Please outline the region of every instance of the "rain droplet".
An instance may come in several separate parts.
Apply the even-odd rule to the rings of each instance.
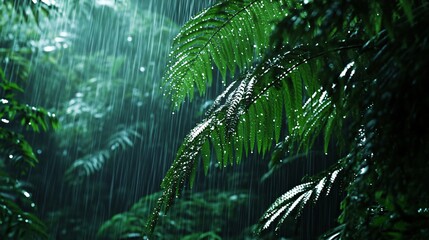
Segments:
[[[23,191],[24,196],[28,198],[30,197],[30,193],[26,192],[28,191]]]
[[[54,46],[45,46],[43,49],[43,51],[47,52],[51,52],[57,49],[56,48],[55,46]]]

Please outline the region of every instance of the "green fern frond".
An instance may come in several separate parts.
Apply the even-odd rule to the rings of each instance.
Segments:
[[[408,171],[399,171],[398,175],[391,173],[411,166],[400,152],[391,151],[399,148],[386,147],[386,141],[392,138],[401,140],[395,142],[408,148],[416,142],[424,142],[424,136],[419,141],[408,137],[410,131],[397,131],[407,125],[411,131],[419,132],[427,126],[416,120],[415,115],[403,114],[408,103],[414,106],[414,110],[424,112],[424,108],[415,107],[421,102],[416,96],[424,93],[418,80],[424,80],[426,64],[409,65],[410,60],[423,60],[425,49],[413,48],[409,46],[421,46],[419,40],[424,38],[426,20],[419,23],[419,12],[427,12],[427,5],[404,0],[385,3],[366,1],[337,1],[333,3],[326,1],[306,1],[297,8],[291,8],[289,15],[278,24],[272,38],[274,56],[257,59],[262,61],[250,67],[249,63],[256,58],[239,59],[245,44],[233,45],[230,39],[231,34],[226,33],[226,40],[216,44],[212,53],[207,41],[197,42],[200,36],[211,41],[215,37],[205,34],[207,23],[218,23],[215,15],[205,18],[204,12],[192,21],[191,30],[184,30],[183,45],[173,52],[178,59],[170,64],[167,79],[176,107],[188,96],[192,99],[195,86],[201,94],[212,81],[212,61],[219,69],[225,82],[226,74],[235,75],[241,65],[247,72],[236,79],[218,99],[204,121],[192,130],[179,150],[177,156],[162,185],[163,191],[148,226],[152,230],[160,213],[168,209],[189,181],[191,186],[201,152],[204,171],[208,171],[212,147],[220,166],[240,162],[242,155],[256,150],[263,155],[283,136],[288,135],[281,145],[289,157],[309,149],[318,137],[324,138],[324,152],[327,153],[332,135],[348,130],[352,140],[347,144],[351,158],[338,163],[335,167],[324,175],[310,179],[286,193],[271,206],[261,220],[260,232],[275,224],[276,231],[287,218],[299,216],[304,206],[317,201],[321,194],[328,194],[333,183],[343,169],[349,169],[348,176],[353,179],[353,172],[367,162],[369,155],[374,168],[362,172],[367,176],[351,182],[340,222],[345,224],[336,229],[328,238],[364,236],[370,236],[378,230],[399,238],[416,231],[399,222],[402,217],[395,218],[394,236],[386,230],[384,218],[377,218],[378,224],[367,224],[374,217],[364,213],[375,203],[380,208],[393,208],[415,210],[406,206],[418,198],[419,191],[410,192],[407,184],[389,184]],[[369,186],[374,187],[373,180],[388,188],[396,194],[398,189],[402,191],[393,206],[375,196],[389,192],[383,188],[370,190],[362,189]],[[410,157],[416,160],[416,166],[427,166],[418,157],[425,156],[424,152],[415,151]],[[412,177],[419,171],[409,170],[411,182],[420,187],[419,178]],[[353,233],[357,228],[343,228],[357,224],[360,230],[358,234]],[[343,129],[343,118],[349,120],[347,129]],[[371,136],[367,138],[361,133],[367,129]],[[354,201],[347,202],[349,198],[359,199],[358,204]],[[412,94],[400,94],[405,90],[411,90]],[[358,44],[349,40],[354,37],[358,38]],[[408,36],[402,36],[407,32],[414,33]],[[362,192],[366,198],[359,198]],[[233,33],[239,30],[234,26]],[[396,104],[393,110],[388,107]],[[420,179],[426,179],[423,173]]]
[[[338,166],[320,177],[315,177],[293,188],[284,194],[275,201],[265,213],[260,220],[260,226],[258,230],[260,232],[266,230],[274,223],[276,223],[275,230],[278,230],[282,223],[288,218],[297,218],[306,204],[316,202],[322,194],[328,195],[333,185],[339,174],[343,169]]]
[[[128,148],[133,147],[135,140],[142,137],[138,132],[139,126],[137,126],[120,130],[109,137],[104,148],[95,152],[89,154],[85,156],[74,161],[70,167],[66,170],[65,177],[67,181],[73,184],[81,183],[83,180],[83,178],[89,176],[102,169],[106,161],[113,157],[115,153],[119,150],[125,150]]]
[[[165,82],[177,109],[188,95],[192,101],[194,93],[194,85],[198,90],[200,94],[204,94],[207,87],[211,85],[213,78],[213,63],[219,70],[225,82],[227,71],[233,76],[238,68],[242,70],[247,68],[256,59],[260,58],[269,45],[269,39],[271,32],[271,25],[286,15],[282,0],[235,0],[233,1],[223,1],[205,10],[186,23],[173,42],[173,49],[170,55],[170,59],[165,76]]]
[[[202,157],[203,167],[207,173],[210,161],[210,146],[212,146],[220,167],[240,162],[243,154],[247,154],[256,149],[258,153],[265,154],[280,138],[283,120],[284,110],[287,117],[287,124],[294,126],[289,134],[304,143],[302,147],[311,147],[315,137],[323,130],[327,120],[332,114],[333,108],[329,99],[321,89],[313,86],[318,86],[317,80],[313,74],[307,72],[311,69],[305,66],[310,61],[315,61],[322,56],[328,56],[333,52],[357,48],[359,45],[341,43],[338,48],[327,51],[322,47],[316,46],[311,48],[302,46],[292,50],[285,50],[267,59],[250,70],[228,86],[226,90],[214,101],[214,107],[209,111],[209,115],[188,134],[177,153],[175,161],[165,177],[161,185],[164,191],[155,209],[148,227],[152,231],[156,223],[160,211],[169,207],[180,194],[187,181],[192,185],[200,154],[205,153]],[[309,85],[308,89],[317,89],[315,93],[303,93],[302,81]],[[315,117],[307,112],[318,111]],[[308,104],[303,106],[306,97]],[[294,105],[289,108],[282,105]],[[296,112],[294,108],[301,109]]]
[[[74,161],[72,165],[68,168],[65,174],[66,180],[74,184],[81,183],[83,179],[82,177],[86,177],[91,175],[95,172],[100,170],[104,164],[106,160],[110,158],[111,154],[109,150],[103,150],[92,153]]]
[[[135,139],[141,138],[141,135],[138,133],[136,128],[126,128],[124,129],[119,131],[115,133],[109,137],[107,145],[111,150],[115,150],[119,147],[122,151],[129,147],[133,147]]]
[[[256,145],[258,153],[266,153],[274,142],[279,142],[283,122],[283,112],[285,113],[288,130],[287,134],[288,141],[284,141],[288,146],[284,149],[289,152],[289,156],[307,151],[313,144],[317,136],[324,134],[324,138],[328,143],[333,129],[341,124],[342,118],[348,114],[347,110],[334,105],[328,92],[320,85],[319,80],[316,76],[316,64],[323,61],[323,57],[331,56],[334,51],[345,51],[361,46],[350,43],[350,45],[340,45],[336,48],[326,51],[322,48],[312,47],[314,48],[303,47],[281,53],[267,60],[246,77],[248,84],[247,89],[251,89],[241,103],[240,108],[236,107],[233,102],[232,106],[238,109],[235,114],[228,113],[227,116],[241,117],[237,125],[227,124],[228,128],[237,130],[238,142],[243,142],[245,151],[252,151]],[[343,105],[347,104],[345,100],[338,102]],[[224,104],[230,106],[230,102]],[[327,143],[324,150],[327,151]],[[253,82],[252,78],[258,80]],[[237,121],[228,121],[234,123]]]
[[[357,77],[353,74],[356,70],[352,63],[345,63],[341,62],[337,64],[339,69],[343,68],[335,80],[337,92],[333,94],[331,89],[327,89],[319,84],[318,78],[315,78],[314,71],[296,71],[290,75],[305,74],[311,74],[314,76],[307,76],[302,78],[306,94],[303,94],[302,100],[305,100],[301,106],[297,104],[291,107],[291,95],[295,94],[289,84],[285,86],[285,91],[289,91],[284,95],[285,100],[284,105],[286,109],[287,123],[289,131],[285,138],[276,145],[271,155],[269,167],[269,171],[264,175],[263,180],[269,177],[278,168],[294,160],[304,158],[313,145],[317,137],[323,137],[323,152],[328,155],[328,148],[332,137],[336,138],[338,146],[341,147],[342,139],[341,131],[344,121],[355,113],[350,111],[349,105],[354,103],[349,103],[348,99],[350,98],[344,89],[346,89],[345,84],[350,84],[343,82],[359,81]],[[306,64],[299,67],[301,68],[321,68],[323,61],[316,61],[315,63],[309,62]],[[297,82],[296,79],[291,82]],[[330,58],[334,57],[330,54]],[[309,78],[313,83],[309,82]]]
[[[281,48],[276,50],[272,56],[268,55],[259,64],[249,67],[255,58],[246,56],[246,72],[228,86],[224,92],[216,99],[206,118],[191,131],[178,151],[176,158],[161,185],[164,191],[158,202],[148,226],[149,230],[153,230],[160,212],[167,209],[181,193],[187,181],[192,185],[201,152],[203,152],[203,168],[207,173],[210,160],[212,146],[220,167],[240,162],[243,155],[256,150],[263,155],[281,138],[285,115],[288,128],[287,134],[298,144],[298,149],[306,150],[312,146],[315,138],[324,130],[328,140],[335,122],[327,119],[337,116],[329,98],[316,77],[319,66],[324,64],[323,58],[327,58],[338,53],[360,48],[363,44],[350,41],[342,41],[338,43],[310,46],[299,45],[291,49]],[[204,93],[206,85],[211,85],[211,69],[210,53],[215,65],[222,71],[224,81],[227,69],[234,75],[240,59],[235,59],[233,43],[228,40],[232,35],[228,32],[224,33],[222,28],[231,27],[231,33],[241,27],[233,24],[221,26],[220,30],[216,27],[208,28],[215,34],[210,37],[204,27],[214,22],[219,24],[213,14],[214,9],[225,15],[224,7],[236,7],[238,2],[222,3],[207,10],[188,23],[176,39],[176,47],[172,53],[177,58],[170,65],[165,78],[173,96],[173,102],[178,106],[188,94],[192,98],[195,83],[200,93]],[[267,4],[274,8],[281,6],[279,2]],[[253,26],[254,22],[243,21],[244,25]],[[217,35],[227,37],[215,42]],[[317,114],[309,114],[316,110]],[[328,122],[331,127],[325,127]],[[199,42],[200,38],[206,41]],[[221,62],[219,56],[224,58]],[[218,52],[223,49],[228,51]]]

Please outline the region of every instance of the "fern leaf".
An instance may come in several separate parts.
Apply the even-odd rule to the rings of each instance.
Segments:
[[[83,181],[83,177],[86,177],[91,175],[95,172],[100,170],[104,164],[106,160],[111,158],[110,151],[106,150],[102,150],[92,153],[74,161],[72,165],[68,168],[65,174],[67,181],[73,184],[81,183]]]
[[[170,60],[165,77],[165,82],[172,96],[173,103],[178,108],[188,95],[192,101],[195,86],[201,94],[205,93],[206,87],[211,85],[213,80],[211,71],[213,63],[219,70],[225,82],[227,72],[234,76],[236,68],[245,69],[267,49],[271,32],[271,25],[282,18],[286,13],[282,6],[282,0],[269,1],[265,0],[237,0],[233,1],[223,1],[207,9],[187,22],[174,40]]]
[[[303,108],[302,103],[304,99],[302,83],[292,82],[298,86],[289,88],[290,92],[284,91],[285,81],[303,81],[302,76],[311,74],[299,74],[290,79],[289,74],[295,71],[300,71],[300,66],[318,57],[328,55],[332,52],[340,50],[325,51],[322,47],[316,47],[309,50],[306,46],[292,50],[285,50],[265,60],[251,69],[234,82],[215,100],[208,116],[189,133],[177,154],[174,162],[164,179],[161,186],[164,191],[155,209],[148,226],[150,231],[154,229],[159,213],[163,210],[167,210],[174,201],[180,194],[186,182],[191,183],[202,151],[207,152],[211,148],[207,144],[208,140],[214,150],[217,160],[222,167],[240,161],[234,158],[241,155],[244,148],[245,153],[251,152],[255,149],[262,154],[266,153],[275,142],[282,126],[283,109],[281,103],[271,104],[275,97],[283,96],[279,99],[288,99],[297,107]],[[326,110],[330,103],[329,98],[321,98],[325,101],[319,102],[320,94],[316,92],[310,104],[311,108],[300,110],[303,114],[295,114],[291,122],[298,124],[298,116],[304,115],[303,120],[306,120],[308,129],[293,138],[297,138],[302,135],[308,144],[312,144],[310,136],[316,135],[320,132],[325,121],[324,116],[331,112]],[[319,108],[320,113],[315,117],[305,115],[307,111],[313,110]],[[210,160],[203,156],[203,168],[207,171]],[[274,118],[280,123],[272,124]],[[238,136],[236,132],[240,132],[244,136]],[[294,96],[293,98],[287,98],[287,95]],[[313,81],[306,78],[307,82]],[[289,114],[287,109],[285,115]],[[315,121],[314,125],[309,123]]]
[[[129,128],[120,129],[123,127],[119,127],[120,130],[110,136],[107,140],[104,147],[85,156],[74,161],[70,167],[66,170],[65,177],[68,182],[75,185],[80,183],[87,177],[102,169],[104,165],[107,160],[111,159],[118,150],[125,150],[133,146],[136,139],[141,138],[141,136],[138,132],[140,126],[138,123],[137,125]]]
[[[136,130],[132,128],[127,128],[129,129],[124,129],[117,132],[110,136],[108,140],[107,146],[109,146],[111,150],[115,150],[119,147],[123,150],[124,150],[128,147],[132,147],[133,146],[134,138],[141,138],[141,136]]]
[[[266,230],[274,223],[276,223],[275,229],[278,230],[281,224],[289,217],[295,218],[299,216],[304,206],[310,202],[315,203],[319,198],[322,193],[329,194],[329,192],[338,175],[343,169],[337,166],[333,170],[328,172],[320,177],[314,178],[295,187],[290,190],[277,199],[269,208],[262,217],[260,221],[259,232]]]

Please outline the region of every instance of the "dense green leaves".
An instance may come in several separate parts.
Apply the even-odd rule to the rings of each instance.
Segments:
[[[27,173],[29,169],[37,164],[38,160],[30,145],[19,131],[15,130],[19,125],[31,131],[38,132],[41,130],[45,131],[58,128],[58,120],[55,115],[41,108],[32,107],[17,100],[17,94],[23,91],[19,85],[7,80],[2,69],[0,67],[0,171],[0,236],[11,239],[26,238],[30,237],[37,239],[47,238],[46,228],[40,219],[25,209],[34,209],[35,205],[31,200],[31,195],[24,187],[24,183],[17,178]]]

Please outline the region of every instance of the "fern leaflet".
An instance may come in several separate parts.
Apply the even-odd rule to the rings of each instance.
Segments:
[[[258,230],[260,232],[270,227],[273,223],[277,222],[275,230],[278,230],[281,224],[289,217],[295,217],[299,216],[304,206],[311,202],[315,203],[319,198],[322,193],[328,194],[339,173],[344,169],[337,167],[320,177],[316,177],[293,188],[284,194],[275,201],[265,213],[260,220],[260,226]]]

